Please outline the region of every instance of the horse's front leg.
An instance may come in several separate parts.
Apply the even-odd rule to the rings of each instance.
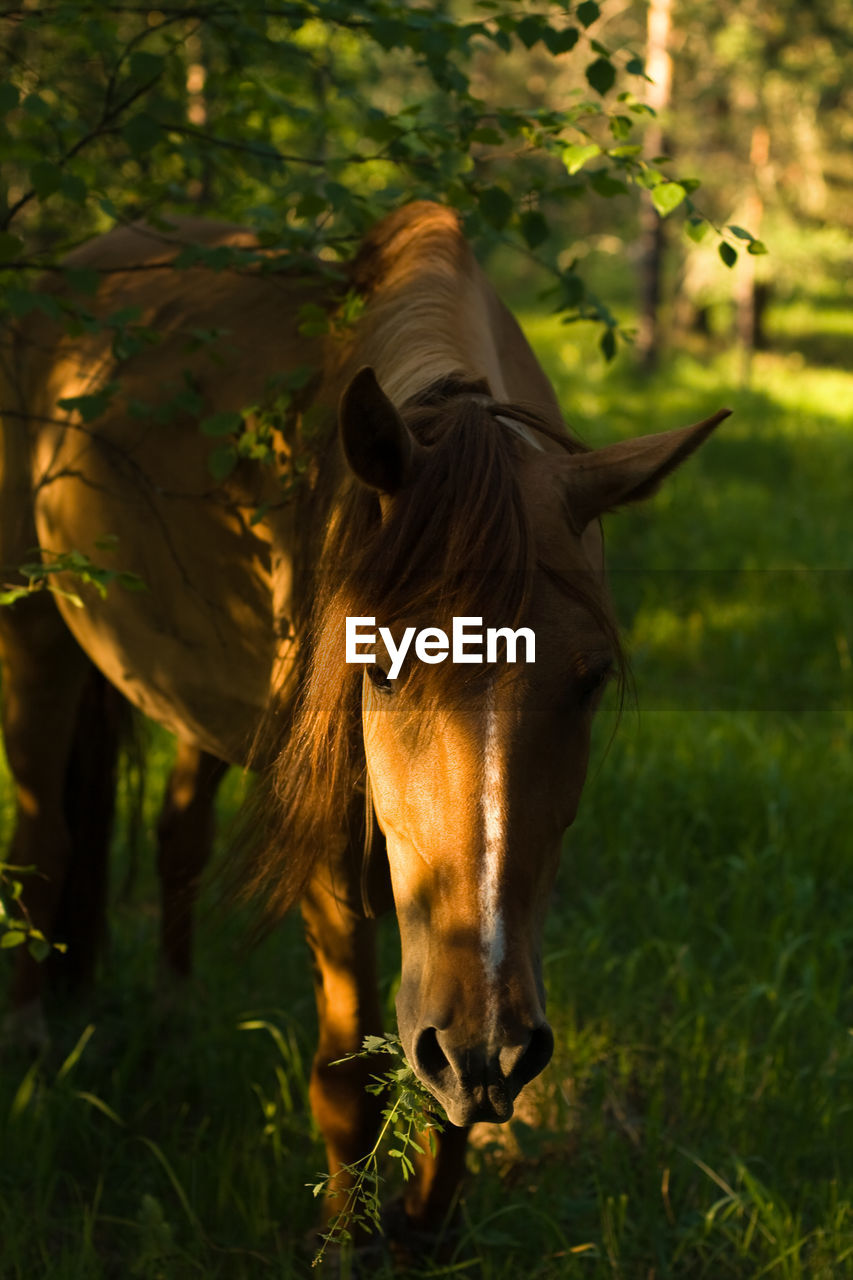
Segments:
[[[426,1150],[415,1161],[416,1175],[407,1185],[403,1201],[408,1224],[417,1229],[432,1233],[443,1227],[453,1214],[465,1170],[465,1156],[470,1129],[458,1127],[445,1122],[443,1132],[434,1134],[435,1155],[431,1153],[428,1135],[424,1135],[419,1144]]]
[[[307,935],[314,959],[319,1038],[311,1076],[310,1095],[312,1110],[325,1141],[331,1178],[324,1213],[328,1220],[345,1207],[352,1179],[348,1169],[371,1150],[376,1140],[383,1100],[365,1091],[370,1079],[388,1063],[381,1060],[360,1058],[333,1066],[339,1059],[360,1049],[365,1035],[379,1033],[382,1023],[376,978],[375,923],[354,906],[361,898],[356,872],[338,866],[333,890],[327,871],[317,874],[302,905]],[[430,1154],[426,1135],[419,1141],[426,1151],[415,1160],[416,1176],[405,1186],[404,1207],[408,1225],[427,1232],[440,1229],[454,1207],[464,1172],[468,1129],[446,1124],[443,1132],[434,1134],[436,1154]]]
[[[317,872],[302,903],[307,938],[314,958],[319,1037],[310,1080],[311,1108],[325,1141],[331,1178],[324,1212],[327,1220],[344,1208],[352,1177],[347,1168],[368,1154],[375,1142],[383,1100],[365,1090],[377,1067],[376,1061],[361,1058],[335,1066],[336,1061],[361,1049],[364,1035],[380,1032],[382,1023],[376,977],[375,922],[365,918],[354,904],[359,901],[359,886],[354,872],[340,867],[333,886],[326,869]]]

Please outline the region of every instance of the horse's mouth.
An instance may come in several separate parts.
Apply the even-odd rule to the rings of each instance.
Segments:
[[[478,1123],[504,1124],[513,1116],[515,1098],[518,1092],[507,1079],[486,1085],[482,1084],[459,1090],[452,1095],[446,1094],[432,1083],[428,1087],[442,1105],[450,1123],[458,1127],[465,1127]]]

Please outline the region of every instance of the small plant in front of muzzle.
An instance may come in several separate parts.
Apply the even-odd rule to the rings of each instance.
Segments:
[[[329,1245],[351,1250],[356,1234],[383,1233],[380,1194],[383,1177],[380,1171],[380,1160],[387,1156],[398,1161],[405,1182],[415,1174],[414,1159],[428,1150],[433,1157],[436,1153],[435,1135],[443,1131],[446,1118],[440,1104],[418,1079],[406,1058],[398,1035],[388,1034],[365,1036],[361,1049],[330,1064],[334,1066],[356,1059],[372,1058],[379,1054],[389,1055],[395,1061],[387,1070],[373,1076],[365,1088],[370,1094],[387,1097],[376,1142],[365,1156],[351,1164],[342,1166],[335,1175],[323,1174],[315,1184],[309,1184],[315,1197],[325,1194],[345,1200],[320,1237],[321,1244],[312,1261],[312,1266],[319,1265]],[[329,1189],[329,1183],[342,1177],[351,1179],[348,1186],[338,1191]]]

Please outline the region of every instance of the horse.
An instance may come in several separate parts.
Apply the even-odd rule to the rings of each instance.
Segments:
[[[545,1069],[553,1050],[541,970],[541,932],[565,833],[575,816],[587,770],[592,720],[607,683],[624,669],[606,578],[600,516],[650,495],[726,416],[598,448],[587,448],[566,429],[555,393],[520,329],[481,269],[453,210],[419,201],[385,216],[342,267],[268,251],[243,227],[194,219],[120,227],[72,252],[66,265],[98,274],[97,296],[74,299],[58,281],[44,286],[66,310],[101,322],[63,326],[47,308],[23,319],[5,343],[0,486],[0,561],[12,570],[38,544],[47,559],[75,549],[103,563],[99,542],[109,532],[116,564],[148,587],[134,592],[114,581],[105,595],[58,574],[59,593],[40,593],[0,612],[6,744],[17,793],[15,860],[43,872],[25,891],[29,915],[49,937],[71,847],[62,793],[81,697],[91,663],[130,702],[177,734],[191,752],[257,769],[268,783],[254,821],[257,843],[234,856],[233,876],[247,895],[261,894],[272,919],[300,902],[315,968],[318,1036],[309,1099],[324,1139],[335,1194],[374,1140],[381,1101],[364,1090],[374,1065],[359,1058],[334,1066],[381,1026],[375,959],[375,912],[394,905],[401,938],[402,968],[396,1010],[403,1051],[450,1121],[405,1191],[408,1222],[424,1228],[442,1221],[461,1180],[468,1127],[509,1120],[519,1090]],[[410,628],[448,631],[459,619],[494,627],[501,651],[488,661],[438,662],[428,646],[392,680],[390,654]],[[13,1009],[38,1009],[42,973],[22,950],[13,982]],[[376,620],[374,652],[346,661],[346,619]],[[523,627],[535,635],[535,660],[511,662],[510,648]],[[222,248],[246,254],[212,270]]]

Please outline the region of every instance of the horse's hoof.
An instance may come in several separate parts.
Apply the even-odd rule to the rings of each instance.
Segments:
[[[435,1264],[444,1265],[450,1260],[458,1239],[458,1216],[455,1212],[446,1220],[436,1225],[428,1225],[414,1220],[406,1210],[403,1196],[399,1196],[390,1201],[382,1210],[382,1228],[391,1258],[398,1269],[415,1266],[429,1260]]]

